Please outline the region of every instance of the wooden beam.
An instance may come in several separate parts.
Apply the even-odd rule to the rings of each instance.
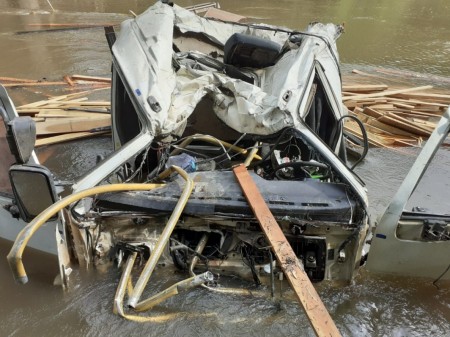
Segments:
[[[73,140],[87,138],[100,135],[104,135],[109,133],[109,131],[105,131],[103,132],[79,132],[66,134],[55,136],[48,137],[36,140],[35,145],[35,147],[38,147],[48,145],[65,142]]]
[[[69,118],[47,118],[45,122],[36,123],[36,135],[43,135],[56,134],[88,131],[92,129],[107,127],[111,125],[111,118],[108,114],[101,117],[89,118],[90,119],[77,117]]]
[[[114,23],[111,22],[107,23],[89,23],[91,24],[85,23],[47,23],[49,24],[41,23],[27,24],[27,26],[34,27],[92,27],[97,26],[101,27],[108,26],[113,26],[121,24],[119,23]]]
[[[367,135],[369,144],[376,147],[385,148],[392,146],[393,142],[386,139],[384,137],[367,132]],[[363,139],[362,133],[361,131],[355,122],[351,121],[347,122],[346,122],[344,126],[344,130],[349,133],[356,137],[360,140],[362,141]]]
[[[246,19],[246,17],[232,13],[218,9],[219,8],[217,8],[212,7],[208,9],[204,15],[205,18],[211,18],[218,19],[223,21],[232,22],[240,22],[245,19]]]
[[[89,90],[79,92],[75,93],[52,97],[51,100],[55,100],[60,101],[70,99],[77,97],[88,95],[92,93],[97,91],[110,89],[110,86],[103,86],[105,87],[96,88]]]
[[[342,90],[346,92],[357,93],[361,92],[382,91],[388,89],[388,86],[384,84],[374,85],[357,84],[349,85],[345,85],[345,83],[342,87]]]
[[[100,118],[106,115],[107,114],[101,113],[86,112],[78,111],[71,111],[59,110],[53,109],[55,110],[43,110],[38,112],[35,116],[36,117],[49,118],[65,118],[80,117],[89,119],[90,118]]]
[[[23,79],[18,78],[4,77],[0,77],[0,81],[16,82],[23,83],[37,83],[38,81],[39,80]]]
[[[297,257],[271,212],[253,180],[244,165],[240,165],[233,169],[235,175],[252,210],[258,220],[263,231],[270,243],[278,261],[306,314],[317,336],[322,337],[337,337],[341,335],[314,287],[305,272],[302,264]]]
[[[350,96],[344,97],[341,99],[346,100],[356,100],[360,98],[369,98],[387,96],[406,93],[409,92],[423,90],[430,89],[434,87],[429,85],[430,86],[425,86],[410,88],[406,88],[396,90],[384,91],[375,93],[359,95],[357,96]]]
[[[431,93],[408,93],[404,92],[402,93],[398,93],[394,95],[397,96],[401,98],[416,99],[420,100],[421,99],[428,99],[433,101],[438,100],[443,100],[450,103],[450,95]]]
[[[40,86],[52,86],[63,85],[67,85],[67,83],[65,82],[59,81],[61,82],[21,82],[15,83],[3,84],[4,87],[21,87]]]
[[[363,111],[357,111],[353,113],[364,123],[364,124],[373,126],[379,129],[381,129],[395,135],[399,135],[414,138],[419,138],[416,134],[406,131],[385,123],[383,123],[376,119],[370,116],[364,114]]]
[[[394,126],[398,128],[417,135],[428,137],[432,134],[430,131],[413,124],[413,123],[401,117],[397,116],[392,116],[392,114],[387,114],[377,119],[381,122]]]
[[[383,116],[384,114],[372,108],[367,107],[365,107],[362,113],[366,115],[374,118],[378,118]]]
[[[111,83],[111,79],[109,78],[102,77],[98,77],[82,75],[73,75],[71,76],[72,80],[79,80],[96,82],[109,83]]]

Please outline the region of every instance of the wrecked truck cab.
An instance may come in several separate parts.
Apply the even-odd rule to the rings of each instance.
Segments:
[[[143,14],[122,24],[120,33],[112,48],[113,62],[112,106],[113,112],[113,137],[116,153],[74,185],[76,191],[95,185],[107,178],[121,182],[160,182],[157,175],[172,165],[181,166],[194,182],[193,191],[173,232],[166,252],[180,269],[198,268],[222,274],[239,275],[259,283],[265,276],[272,257],[265,239],[231,170],[236,165],[245,163],[271,210],[312,280],[350,280],[359,264],[368,227],[367,198],[363,184],[346,166],[340,122],[344,113],[340,100],[341,88],[338,58],[335,42],[342,28],[334,25],[312,24],[305,33],[263,25],[231,23],[201,17],[179,7],[158,3]],[[182,193],[184,179],[175,177],[164,181],[166,186],[150,191],[110,193],[96,197],[86,215],[100,224],[102,252],[93,257],[99,264],[106,254],[104,247],[122,247],[124,243],[140,246],[152,241],[149,252]],[[198,245],[208,237],[200,253]],[[194,259],[200,255],[208,259]]]
[[[20,255],[29,237],[52,215],[61,210],[66,235],[58,238],[59,255],[63,283],[70,260],[85,266],[110,266],[112,261],[125,266],[115,299],[115,312],[125,317],[123,299],[136,261],[145,264],[135,286],[129,292],[127,306],[139,311],[149,309],[168,294],[164,292],[139,303],[140,297],[158,263],[171,261],[191,276],[173,287],[170,294],[201,284],[212,290],[218,275],[238,275],[257,284],[273,282],[275,273],[283,274],[281,263],[276,261],[268,242],[233,173],[237,165],[245,166],[295,255],[291,263],[300,266],[311,280],[351,280],[360,263],[369,226],[366,191],[362,182],[346,165],[341,123],[345,115],[341,100],[341,82],[335,41],[341,32],[341,26],[314,23],[304,33],[273,26],[225,22],[199,16],[181,7],[158,3],[141,15],[122,24],[120,34],[112,46],[113,69],[112,78],[112,113],[114,152],[74,184],[72,194],[60,200],[31,222],[7,257],[18,281],[27,281]]]

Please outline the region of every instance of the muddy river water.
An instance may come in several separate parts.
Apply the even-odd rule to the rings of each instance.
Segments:
[[[172,299],[155,309],[160,314],[174,314],[175,318],[163,323],[140,324],[123,320],[112,313],[113,299],[120,275],[117,270],[88,272],[78,271],[72,274],[73,287],[67,293],[51,284],[58,270],[55,257],[30,250],[25,253],[24,259],[30,279],[26,287],[14,284],[5,257],[12,243],[0,240],[0,336],[277,336],[314,336],[310,324],[288,290],[276,299],[215,294],[202,289],[196,289]],[[450,90],[450,2],[446,0],[309,0],[249,1],[221,0],[222,8],[269,23],[302,29],[311,21],[346,23],[346,32],[338,42],[344,72],[356,68],[371,72],[380,67],[402,71],[406,81],[430,83]],[[58,79],[65,74],[109,75],[110,55],[101,28],[62,32],[15,34],[15,32],[33,30],[33,23],[117,23],[128,17],[128,10],[141,13],[152,2],[109,0],[52,0],[54,14],[45,0],[0,0],[0,76]],[[350,285],[323,283],[315,285],[343,336],[450,336],[450,284],[441,282],[438,288],[432,285],[432,281],[373,275],[362,269]],[[413,148],[393,151],[371,150],[368,157],[356,171],[368,185],[371,208],[374,218],[382,212],[419,152]],[[110,143],[107,137],[62,145],[41,151],[47,166],[58,172],[61,179],[73,180],[94,164],[96,156],[110,152]],[[450,214],[450,152],[445,148],[438,152],[436,159],[407,207],[420,206]],[[168,266],[159,268],[151,282],[153,289],[161,290],[186,276]],[[31,101],[43,94],[34,90],[9,90],[17,104]],[[177,1],[181,5],[193,5],[195,1]],[[250,286],[237,280],[226,280],[241,286]]]

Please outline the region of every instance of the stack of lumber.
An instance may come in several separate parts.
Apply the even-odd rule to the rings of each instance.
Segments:
[[[431,86],[411,87],[390,87],[385,84],[368,84],[357,83],[351,79],[344,79],[342,102],[347,108],[349,114],[358,117],[365,125],[370,146],[387,148],[403,146],[421,146],[423,140],[430,136],[441,116],[450,103],[450,94],[433,91]],[[53,86],[61,86],[72,89],[78,89],[88,86],[90,90],[77,93],[59,96],[21,106],[17,109],[19,114],[32,116],[36,122],[38,140],[35,146],[40,146],[107,133],[110,127],[110,101],[90,101],[85,97],[98,90],[109,89],[112,81],[108,78],[78,75],[64,76],[64,81],[50,82],[3,77],[0,77],[0,82],[6,87]],[[345,132],[356,139],[362,140],[362,134],[360,128],[353,120],[347,119],[344,126]],[[377,76],[354,71],[355,73],[373,78]]]
[[[111,124],[110,107],[110,101],[92,101],[88,100],[88,96],[97,91],[110,89],[112,79],[108,78],[80,75],[65,75],[62,81],[56,81],[36,80],[5,77],[0,77],[0,82],[4,87],[9,88],[48,87],[54,87],[61,91],[61,89],[77,90],[90,89],[85,91],[59,96],[53,97],[24,105],[17,108],[19,115],[32,117],[36,123],[37,138],[36,147],[109,133]]]
[[[431,91],[432,86],[425,86],[409,88],[390,88],[384,84],[343,84],[343,103],[348,108],[348,113],[360,119],[365,125],[370,145],[374,147],[381,147],[385,148],[405,146],[421,146],[422,141],[430,136],[440,118],[450,103],[450,95]],[[360,129],[354,121],[347,119],[344,128],[346,133],[361,140],[362,136]]]
[[[17,109],[18,114],[22,116],[30,116],[35,120],[37,135],[36,147],[52,144],[109,133],[111,124],[110,105],[110,101],[89,101],[86,96],[97,90],[102,90],[103,88],[93,90],[59,96],[20,106]]]

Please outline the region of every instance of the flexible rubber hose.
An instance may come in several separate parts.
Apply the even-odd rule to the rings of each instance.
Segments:
[[[208,135],[196,134],[186,138],[179,146],[179,147],[171,152],[171,156],[181,153],[183,148],[187,147],[191,142],[195,140],[199,140],[207,142],[212,144],[216,144],[240,154],[245,155],[249,152],[245,149],[229,143]],[[260,160],[262,159],[259,155],[255,154],[253,157],[256,159]]]
[[[181,195],[167,223],[159,237],[157,242],[154,247],[149,258],[146,263],[134,287],[133,291],[128,300],[128,306],[135,308],[140,298],[157,263],[176,225],[192,192],[194,186],[194,182],[184,170],[176,166],[171,166],[170,168],[164,171],[159,175],[160,179],[164,179],[174,172],[178,173],[186,182],[185,186]]]
[[[77,192],[62,199],[52,205],[43,211],[24,228],[18,235],[7,257],[11,269],[16,282],[23,284],[28,283],[28,278],[23,265],[22,258],[23,252],[32,235],[55,214],[62,209],[75,202],[83,198],[99,194],[110,192],[129,191],[149,190],[164,186],[160,184],[112,184],[106,185],[98,186]]]

